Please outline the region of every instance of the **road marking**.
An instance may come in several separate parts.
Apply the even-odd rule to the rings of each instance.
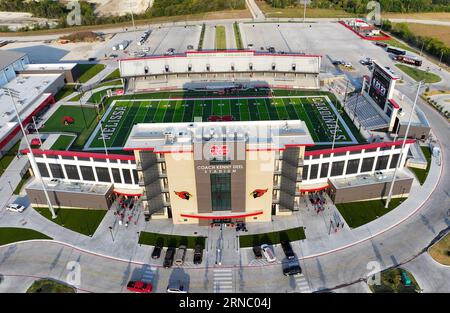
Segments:
[[[296,289],[301,293],[311,293],[311,288],[310,290],[309,284],[303,274],[299,275],[300,276],[295,277]]]
[[[216,293],[227,293],[232,292],[234,291],[233,284],[233,270],[231,269],[214,269],[213,272],[213,292]]]

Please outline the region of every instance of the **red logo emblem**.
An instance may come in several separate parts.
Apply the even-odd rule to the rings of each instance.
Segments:
[[[189,192],[185,191],[177,192],[175,190],[175,194],[180,198],[185,200],[189,200],[192,196]]]
[[[214,156],[227,156],[229,153],[229,149],[227,145],[217,146],[218,145],[213,145],[210,150],[211,155]]]
[[[255,189],[250,195],[254,196],[252,197],[254,198],[258,198],[264,195],[268,190],[269,189]]]

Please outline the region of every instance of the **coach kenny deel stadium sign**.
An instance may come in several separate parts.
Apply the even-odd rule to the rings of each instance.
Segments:
[[[211,164],[209,165],[198,165],[196,168],[197,171],[204,171],[204,173],[235,173],[239,170],[243,170],[244,166],[241,164]]]

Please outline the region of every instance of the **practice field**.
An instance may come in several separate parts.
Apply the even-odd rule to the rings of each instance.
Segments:
[[[332,144],[334,132],[337,128],[336,144],[356,144],[357,140],[343,118],[338,110],[332,103],[327,96],[281,96],[279,97],[250,97],[228,98],[150,99],[115,100],[109,108],[103,118],[103,133],[107,147],[113,150],[117,150],[123,147],[134,124],[143,123],[193,122],[195,117],[201,117],[205,123],[212,116],[230,118],[235,121],[282,120],[301,120],[305,122],[316,144]],[[85,146],[85,150],[94,150],[103,149],[104,145],[100,125],[98,125]],[[339,124],[336,129],[336,116]]]

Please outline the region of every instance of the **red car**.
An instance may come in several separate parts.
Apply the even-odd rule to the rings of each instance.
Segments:
[[[153,288],[151,283],[148,283],[140,281],[131,281],[127,283],[127,288],[129,291],[143,293],[151,293]]]

